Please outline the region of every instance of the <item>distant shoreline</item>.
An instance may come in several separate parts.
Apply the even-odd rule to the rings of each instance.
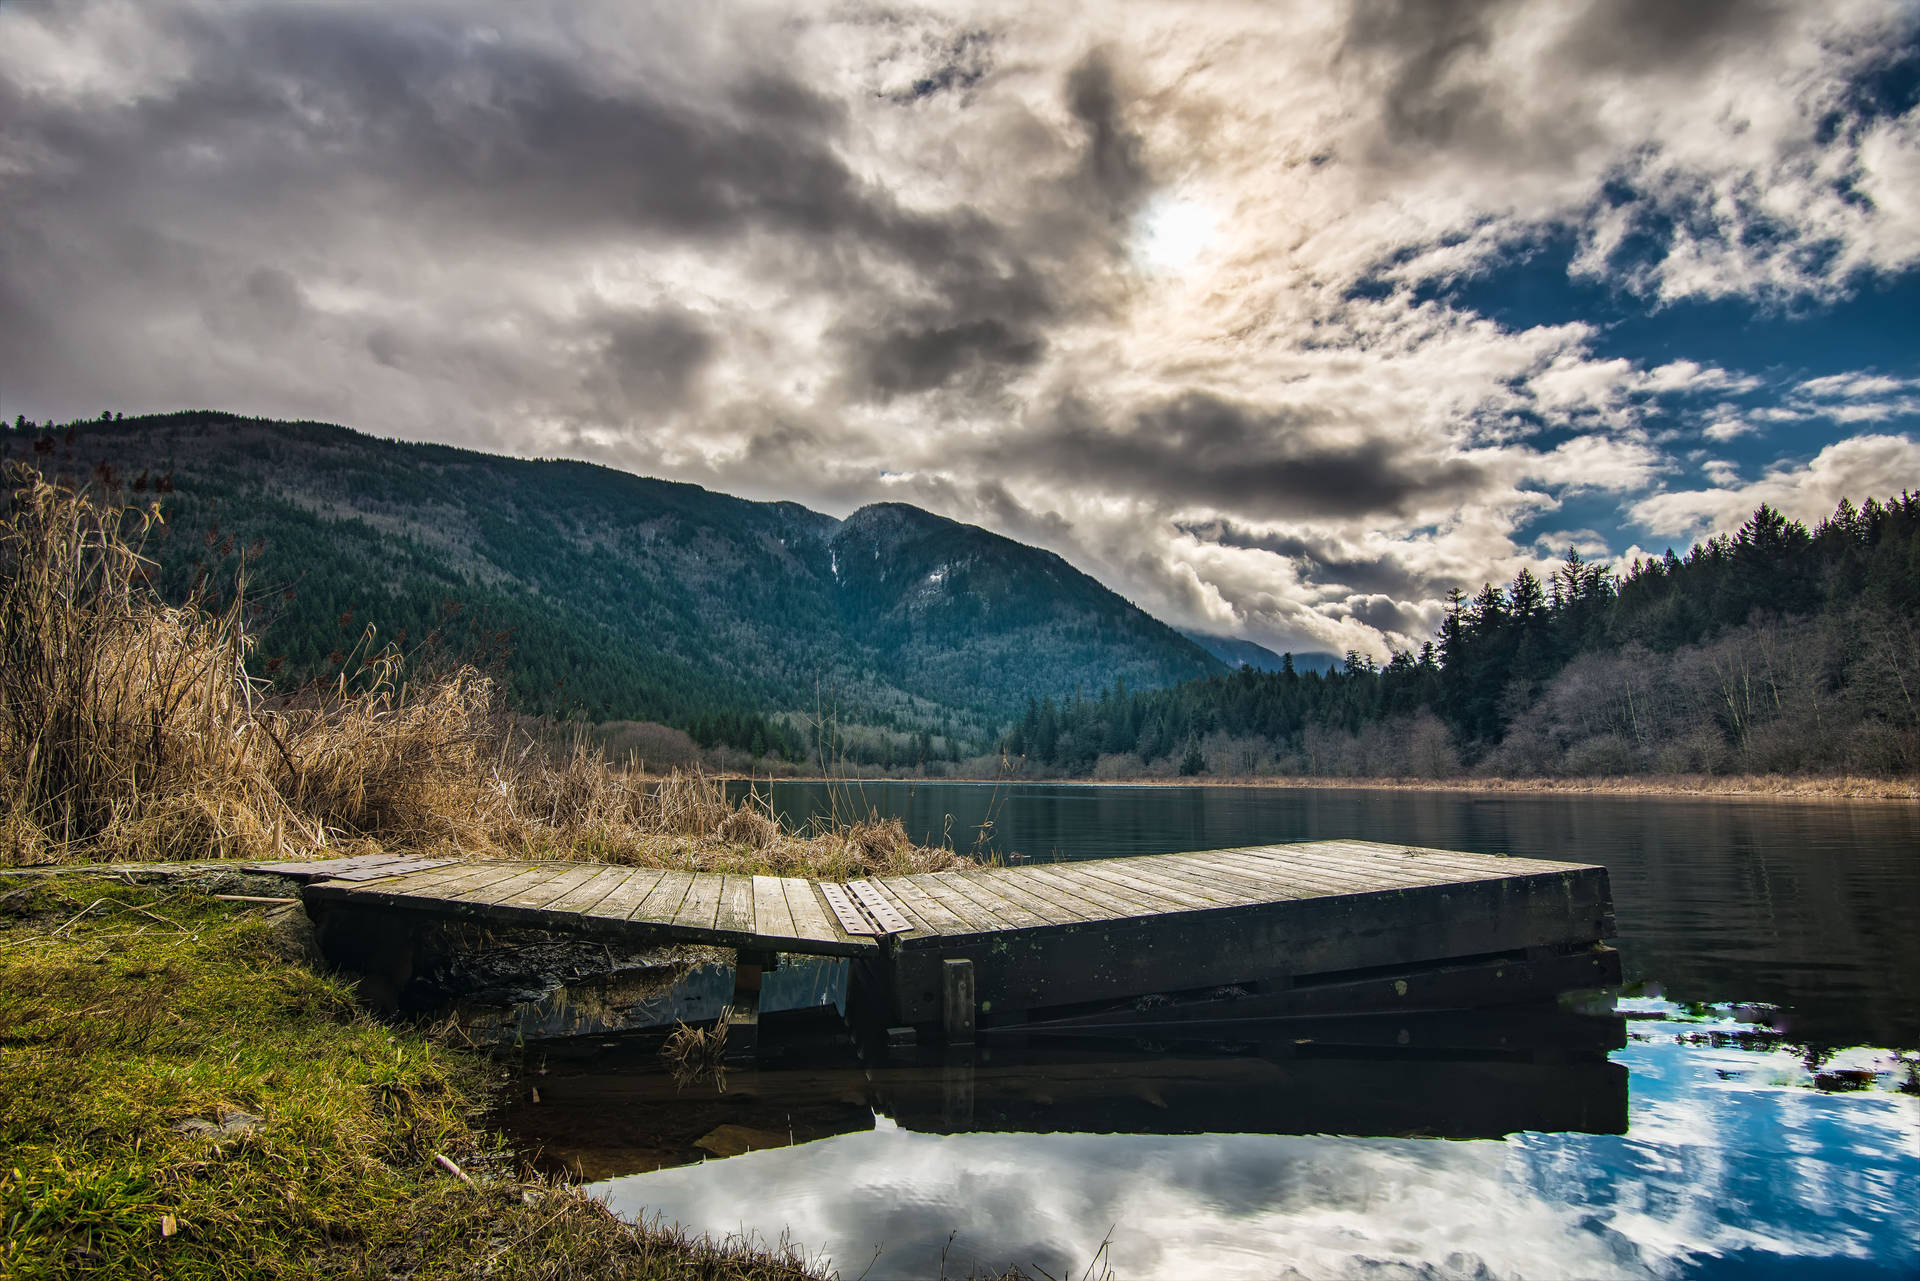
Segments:
[[[958,783],[985,784],[1048,783],[1112,787],[1253,787],[1283,789],[1361,789],[1489,794],[1557,794],[1637,796],[1679,796],[1709,799],[1914,802],[1920,799],[1920,780],[1847,776],[1829,777],[1664,775],[1640,777],[1400,779],[1250,776],[1161,777],[1132,779],[1048,778],[1017,775],[998,778],[942,777],[826,776],[773,777],[772,782],[856,785],[867,783]],[[725,780],[768,781],[768,776],[731,772],[714,776]]]

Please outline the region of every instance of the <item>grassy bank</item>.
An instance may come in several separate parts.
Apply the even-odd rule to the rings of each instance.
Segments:
[[[483,1115],[501,1070],[483,1058],[366,1017],[343,982],[315,973],[292,954],[274,907],[224,902],[190,889],[133,885],[116,877],[76,873],[0,884],[0,1192],[0,1275],[11,1277],[474,1277],[800,1278],[814,1274],[795,1253],[714,1246],[624,1224],[580,1193],[523,1176]]]

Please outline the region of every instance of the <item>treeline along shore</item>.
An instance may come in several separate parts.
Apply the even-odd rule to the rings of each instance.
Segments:
[[[1507,587],[1489,584],[1470,599],[1454,593],[1437,640],[1378,665],[1357,653],[1326,674],[1248,669],[1156,690],[1134,691],[1118,685],[1096,696],[1033,701],[1003,746],[1033,774],[1103,778],[1178,776],[1453,779],[1582,776],[1911,776],[1920,766],[1920,494],[1848,503],[1811,531],[1764,505],[1735,533],[1696,544],[1688,554],[1637,560],[1622,573],[1572,554],[1545,582],[1523,569]]]

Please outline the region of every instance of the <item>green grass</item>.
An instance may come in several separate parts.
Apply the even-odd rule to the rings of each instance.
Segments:
[[[351,984],[317,973],[296,959],[271,908],[222,902],[195,891],[79,873],[29,882],[0,880],[0,1277],[504,1277],[795,1278],[811,1275],[795,1254],[692,1242],[669,1230],[630,1227],[578,1193],[517,1174],[515,1159],[485,1122],[486,1101],[504,1072],[486,1058],[438,1043],[420,1030],[379,1024],[355,1006]],[[181,1127],[193,1117],[219,1124],[239,1111],[261,1120],[240,1132],[214,1135]],[[472,1184],[443,1168],[439,1156],[458,1164]]]

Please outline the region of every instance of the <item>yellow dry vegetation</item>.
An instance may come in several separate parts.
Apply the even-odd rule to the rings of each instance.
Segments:
[[[375,647],[370,632],[331,684],[284,695],[250,673],[244,592],[217,609],[203,590],[170,604],[152,586],[153,566],[139,551],[161,512],[113,506],[10,462],[0,518],[0,865],[291,857],[388,850],[518,858],[555,858],[835,878],[940,870],[966,861],[950,850],[917,846],[897,821],[873,817],[791,830],[761,800],[730,800],[722,783],[693,770],[655,781],[618,767],[580,740],[556,752],[515,726],[490,678],[469,666],[417,673],[395,647]]]

